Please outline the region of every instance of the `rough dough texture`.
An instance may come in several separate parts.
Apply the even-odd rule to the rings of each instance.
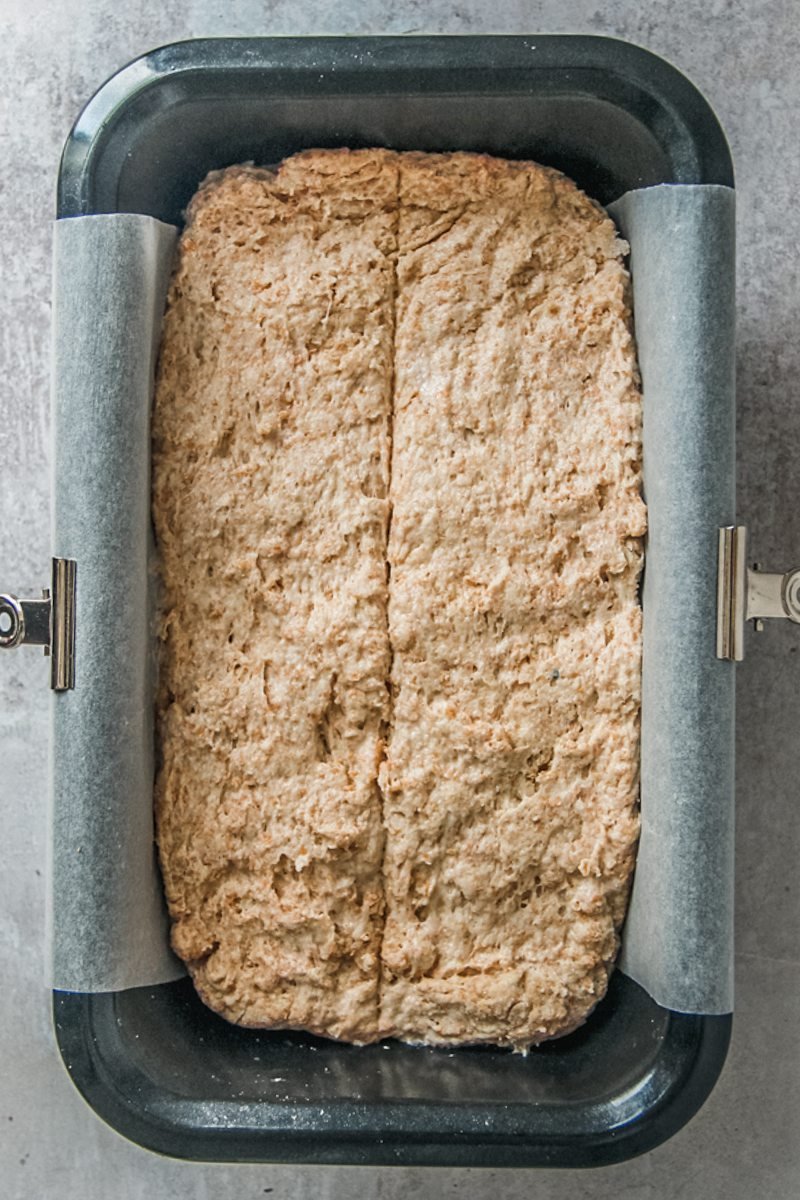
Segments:
[[[640,613],[636,599],[645,513],[640,494],[640,404],[620,242],[608,217],[560,174],[534,165],[475,156],[315,151],[287,160],[277,174],[239,167],[210,178],[192,204],[166,316],[155,407],[154,512],[164,586],[159,731],[163,758],[156,789],[158,839],[176,947],[210,1006],[249,1025],[295,1026],[360,1043],[385,1036],[437,1043],[490,1042],[522,1048],[580,1025],[605,990],[626,902],[637,834]]]
[[[645,513],[639,492],[639,400],[619,243],[611,220],[565,179],[532,166],[457,155],[410,158],[401,171],[391,500],[389,625],[392,647],[392,731],[382,775],[386,845],[381,1030],[429,1042],[485,1041],[522,1047],[578,1025],[604,992],[624,910],[638,829],[637,810],[640,610],[636,601]]]
[[[154,411],[154,515],[164,589],[159,724],[163,762],[156,784],[157,835],[176,952],[184,959],[205,1002],[231,1020],[252,1025],[299,1026],[358,1042],[374,1036],[383,905],[381,800],[376,781],[388,711],[389,648],[386,623],[386,544],[397,170],[389,156],[317,154],[291,159],[278,174],[236,168],[208,181],[191,205],[165,319]]]

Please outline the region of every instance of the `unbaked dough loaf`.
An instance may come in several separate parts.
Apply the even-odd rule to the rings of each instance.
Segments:
[[[620,243],[610,219],[561,175],[541,167],[478,156],[315,151],[287,160],[277,174],[241,167],[210,177],[191,206],[165,320],[154,419],[154,512],[163,583],[157,826],[174,942],[206,1002],[230,1019],[253,1025],[294,1026],[357,1042],[388,1036],[437,1043],[492,1042],[521,1048],[579,1025],[604,992],[624,911],[636,843],[640,629],[637,587],[645,513],[640,497],[640,405]]]

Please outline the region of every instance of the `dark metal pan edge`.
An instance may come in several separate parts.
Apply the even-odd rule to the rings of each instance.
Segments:
[[[725,136],[710,105],[692,83],[670,63],[644,48],[616,39],[588,35],[538,34],[391,37],[223,38],[179,42],[160,47],[130,62],[107,80],[84,106],[65,144],[58,178],[57,216],[66,217],[95,212],[91,188],[93,164],[123,113],[147,92],[201,72],[216,79],[225,73],[291,74],[303,87],[337,91],[349,80],[404,75],[424,92],[427,77],[450,71],[464,89],[478,77],[494,79],[497,91],[502,93],[503,75],[512,72],[558,72],[566,85],[572,73],[594,73],[599,85],[603,77],[626,81],[649,99],[662,121],[669,118],[672,138],[682,137],[686,143],[670,182],[733,184],[733,167]]]
[[[129,1069],[121,1074],[108,1059],[103,1027],[115,1003],[115,993],[91,994],[55,992],[53,1009],[56,1040],[66,1069],[79,1092],[104,1122],[127,1139],[165,1156],[194,1161],[299,1163],[351,1165],[404,1165],[554,1167],[592,1167],[608,1165],[641,1155],[666,1141],[693,1117],[712,1091],[723,1068],[731,1035],[732,1017],[670,1013],[653,1069],[644,1073],[628,1091],[623,1117],[606,1126],[606,1106],[523,1106],[509,1115],[506,1105],[474,1106],[475,1114],[433,1102],[389,1102],[373,1105],[348,1101],[326,1102],[322,1121],[319,1101],[309,1101],[299,1121],[296,1105],[266,1103],[238,1105],[232,1101],[196,1100],[153,1088],[145,1076]]]

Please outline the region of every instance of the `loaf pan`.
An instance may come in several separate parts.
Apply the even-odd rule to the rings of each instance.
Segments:
[[[300,1034],[256,1032],[230,1026],[203,1006],[188,981],[100,994],[53,993],[57,1040],[70,1076],[99,1116],[132,1140],[164,1154],[199,1160],[374,1164],[591,1166],[627,1159],[660,1143],[688,1121],[709,1094],[722,1068],[730,1038],[731,1016],[684,1015],[661,1008],[636,984],[617,971],[606,997],[582,1029],[523,1056],[489,1048],[429,1049],[390,1043],[357,1049]],[[58,216],[137,211],[180,225],[184,207],[207,171],[244,160],[270,164],[306,147],[375,146],[436,151],[460,148],[540,161],[562,170],[602,204],[631,189],[662,183],[734,184],[729,152],[714,114],[692,85],[668,64],[640,49],[615,40],[576,36],[201,40],[164,47],[136,60],[104,85],[85,107],[66,144],[58,182]]]

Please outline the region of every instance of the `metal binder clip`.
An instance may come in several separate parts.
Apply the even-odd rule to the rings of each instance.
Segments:
[[[70,559],[52,558],[51,588],[43,590],[42,598],[20,598],[12,594],[0,594],[0,649],[11,649],[23,644],[42,645],[45,655],[51,655],[51,688],[59,692],[75,687],[75,628],[76,562]]]
[[[741,661],[744,655],[744,625],[747,620],[753,620],[755,630],[762,631],[764,619],[787,619],[800,624],[800,567],[782,574],[761,572],[757,563],[750,567],[746,565],[747,543],[747,531],[745,526],[729,526],[719,529],[718,558],[717,658],[733,661]]]

